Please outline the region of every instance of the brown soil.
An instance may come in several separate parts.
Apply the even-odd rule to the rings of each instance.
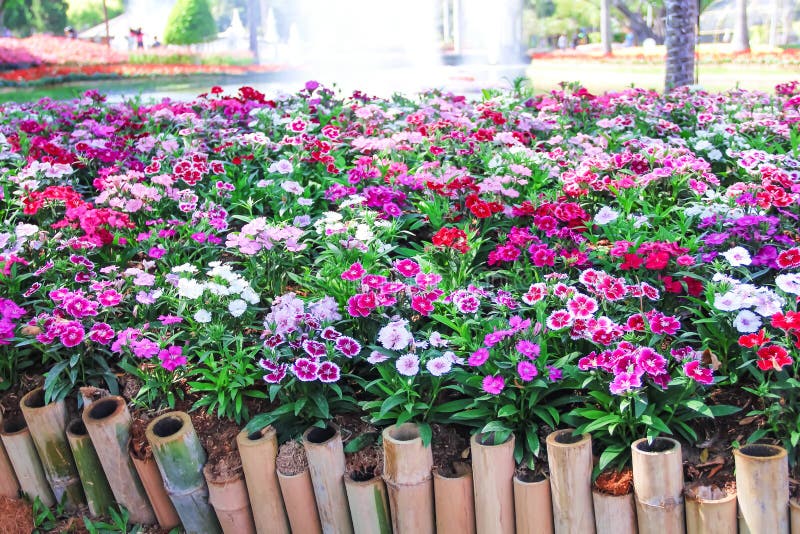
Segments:
[[[443,425],[435,423],[431,425],[433,434],[432,443],[433,464],[436,469],[445,476],[455,476],[455,472],[453,466],[453,462],[458,462],[471,463],[470,452],[469,436],[465,429],[452,425]]]
[[[151,447],[146,438],[146,428],[150,421],[156,417],[153,413],[143,410],[135,410],[132,415],[131,436],[129,446],[131,452],[136,459],[144,461],[153,456]]]
[[[731,444],[736,441],[743,445],[751,434],[765,425],[765,418],[758,416],[745,416],[750,410],[763,408],[762,400],[742,389],[729,387],[711,390],[707,404],[721,404],[738,406],[742,409],[733,415],[711,419],[700,417],[691,423],[698,436],[698,443],[694,445],[682,444],[684,474],[687,484],[694,483],[722,488],[735,491],[734,461]]]
[[[304,447],[298,442],[294,440],[290,440],[281,445],[277,457],[277,469],[282,475],[292,476],[300,474],[308,468],[308,463]]]
[[[383,448],[376,443],[380,432],[376,427],[353,414],[344,414],[334,418],[335,424],[339,426],[343,441],[345,447],[356,438],[370,433],[374,438],[373,442],[354,453],[345,453],[346,465],[346,472],[353,480],[366,481],[382,474],[383,464]]]
[[[521,466],[517,466],[515,473],[515,477],[521,481],[527,483],[538,482],[544,480],[546,476],[543,471],[543,466],[536,470],[532,470],[527,467]]]
[[[0,497],[0,533],[5,534],[30,534],[34,527],[32,509],[31,505],[21,500]]]
[[[37,375],[34,376],[22,375],[18,384],[13,385],[11,388],[0,396],[0,412],[4,418],[10,419],[22,413],[19,407],[20,399],[26,394],[34,389],[43,385],[44,378]]]
[[[594,483],[594,487],[602,493],[614,496],[621,496],[630,494],[633,490],[633,476],[631,468],[625,468],[621,471],[613,470],[607,470],[600,474]]]
[[[236,440],[240,430],[238,425],[232,421],[207,414],[204,409],[189,413],[192,423],[207,454],[207,461],[212,479],[219,481],[229,480],[243,473],[242,463]]]

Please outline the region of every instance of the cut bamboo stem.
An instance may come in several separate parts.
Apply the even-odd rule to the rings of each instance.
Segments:
[[[476,528],[472,470],[469,464],[462,462],[453,463],[453,473],[446,473],[438,469],[433,470],[433,475],[435,506],[436,530],[437,534],[475,534]]]
[[[289,534],[290,530],[277,475],[276,462],[278,451],[277,433],[273,427],[269,426],[258,431],[250,433],[244,430],[237,436],[237,443],[241,458],[248,492],[256,528],[260,532],[268,532],[276,534]]]
[[[367,480],[357,480],[346,474],[345,479],[345,486],[355,534],[392,534],[391,525],[386,487],[381,477],[373,477]]]
[[[2,429],[0,433],[0,437],[13,467],[22,492],[32,500],[37,497],[47,507],[55,506],[56,502],[51,488],[48,483],[28,428],[23,417],[20,415],[13,418],[3,420]]]
[[[345,459],[341,435],[337,427],[330,425],[324,428],[314,427],[307,429],[303,436],[303,443],[306,453],[316,501],[323,532],[327,534],[352,534],[353,528],[344,481],[345,467]]]
[[[162,415],[152,420],[146,428],[146,435],[166,488],[187,534],[209,534],[221,532],[220,525],[208,500],[208,490],[202,471],[206,456],[187,413],[174,411]]]
[[[636,511],[633,493],[625,495],[607,495],[594,488],[593,497],[596,530],[596,534],[638,534]]]
[[[107,514],[113,503],[113,495],[90,437],[82,420],[76,418],[67,426],[66,435],[81,482],[91,516],[95,517]]]
[[[514,481],[515,514],[516,520],[516,534],[553,534],[554,530],[550,482],[549,478],[543,477],[538,480],[522,480],[519,476],[515,476]]]
[[[383,431],[384,461],[383,477],[387,487],[389,499],[393,532],[398,533],[431,534],[435,533],[434,503],[432,471],[433,460],[430,446],[424,446],[417,426],[411,422],[388,427]]]
[[[277,475],[286,508],[287,515],[292,533],[322,534],[322,530],[315,502],[313,487],[309,470],[305,469],[302,473],[294,475],[286,475],[278,471]]]
[[[638,527],[641,534],[681,534],[685,532],[685,525],[683,495],[683,475],[681,446],[675,439],[660,437],[649,443],[646,437],[638,440],[631,445],[634,487]]]
[[[734,450],[735,467],[738,501],[740,513],[739,527],[741,532],[781,534],[789,534],[789,487],[787,451],[775,445],[752,444]]]
[[[800,503],[795,499],[790,499],[790,516],[791,530],[792,534],[800,534]]]
[[[202,470],[208,486],[209,500],[215,511],[221,527],[224,534],[255,534],[256,530],[252,515],[246,486],[243,474],[239,474],[226,480],[215,480],[208,463],[207,464]]]
[[[729,494],[722,490],[702,485],[696,485],[685,489],[686,528],[687,534],[727,534],[737,532],[737,497],[735,492]]]
[[[591,437],[587,434],[573,436],[573,429],[563,429],[549,434],[546,440],[550,475],[554,528],[555,534],[580,533],[590,534],[595,532],[595,524],[591,485],[591,477],[593,461]]]
[[[20,401],[20,406],[38,453],[46,477],[57,502],[62,503],[67,511],[74,511],[85,502],[80,480],[66,435],[67,415],[66,405],[63,400],[45,404],[45,394],[43,388],[37,388],[26,394]]]
[[[133,465],[128,452],[130,433],[131,418],[124,399],[118,396],[109,396],[93,402],[83,413],[82,419],[96,451],[116,501],[128,510],[131,521],[136,523],[151,524],[155,522],[155,517],[146,494]]]
[[[514,496],[513,481],[515,468],[514,453],[515,438],[512,433],[504,443],[494,444],[493,434],[476,434],[472,436],[470,441],[471,449],[475,502],[476,530],[478,534],[513,534],[515,530]]]
[[[181,524],[180,519],[164,486],[164,483],[155,460],[151,457],[144,460],[140,460],[131,454],[131,460],[144,488],[159,525],[162,529],[169,530],[173,529]]]
[[[1,439],[0,441],[0,497],[17,498],[19,497],[20,486],[12,464]],[[0,431],[2,431],[3,419],[3,414],[0,412]]]

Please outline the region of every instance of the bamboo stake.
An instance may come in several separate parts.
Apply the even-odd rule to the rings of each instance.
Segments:
[[[391,525],[386,487],[382,479],[378,476],[365,480],[356,480],[345,474],[345,486],[355,534],[392,534]]]
[[[305,469],[302,473],[294,475],[286,475],[278,471],[277,476],[286,507],[287,516],[290,524],[292,533],[322,534],[322,530],[314,497],[313,487],[309,470]]]
[[[788,463],[786,450],[774,445],[752,444],[734,450],[735,468],[738,500],[740,513],[739,526],[741,532],[780,534],[789,534],[789,516],[788,512],[789,496]]]
[[[790,516],[791,530],[792,534],[800,534],[800,503],[795,499],[790,499]]]
[[[18,498],[20,489],[20,486],[12,465],[1,439],[0,442],[0,497]],[[3,414],[0,412],[0,431],[2,431],[3,419]]]
[[[476,528],[472,469],[469,464],[462,462],[453,463],[453,474],[446,474],[441,470],[437,469],[433,470],[436,528],[437,534],[475,534]]]
[[[513,480],[515,468],[514,455],[515,438],[513,434],[503,443],[495,444],[491,434],[476,434],[470,440],[471,448],[475,501],[476,529],[478,534],[513,534],[515,530],[515,522]]]
[[[206,460],[206,456],[187,413],[174,411],[162,415],[152,420],[146,428],[146,435],[166,488],[185,530],[189,534],[209,534],[221,532],[220,525],[208,500],[208,489],[201,471]]]
[[[327,534],[353,534],[353,528],[344,481],[345,465],[345,460],[341,435],[337,427],[330,425],[325,428],[312,427],[306,430],[303,436],[303,445],[306,451],[316,501],[323,532]]]
[[[96,451],[116,501],[129,511],[131,522],[149,524],[155,523],[155,517],[143,487],[134,468],[128,452],[130,433],[131,418],[124,399],[118,396],[108,396],[93,402],[82,414],[82,419]]]
[[[284,505],[277,476],[276,461],[278,450],[277,433],[273,427],[269,426],[251,434],[244,430],[237,436],[237,443],[241,458],[256,529],[260,532],[268,532],[276,534],[289,534],[289,524]]]
[[[597,534],[638,534],[636,511],[633,493],[618,496],[605,494],[595,489],[593,493],[593,500],[596,530]]]
[[[687,534],[728,534],[737,532],[737,498],[735,492],[728,494],[721,490],[707,486],[698,485],[685,489],[685,501]]]
[[[22,492],[32,500],[37,497],[47,507],[55,506],[56,502],[43,470],[34,443],[24,419],[21,415],[12,419],[7,419],[3,421],[0,437],[13,467]]]
[[[424,446],[417,426],[411,422],[388,427],[383,431],[384,461],[383,477],[387,486],[390,505],[393,532],[398,533],[431,534],[435,533],[433,482],[431,470],[433,462],[431,446]]]
[[[113,495],[93,445],[83,422],[79,419],[75,419],[67,426],[66,437],[75,461],[76,468],[79,474],[90,513],[94,517],[108,513],[109,508],[113,505]]]
[[[64,400],[45,404],[45,396],[43,388],[37,388],[26,394],[20,401],[20,406],[38,453],[46,477],[52,489],[57,502],[64,503],[66,511],[74,511],[85,501],[81,483],[66,436],[67,414]]]
[[[173,529],[181,524],[180,519],[164,486],[164,483],[155,460],[151,457],[144,460],[140,460],[131,454],[131,460],[144,488],[159,525],[162,529],[169,530]]]
[[[595,525],[591,486],[591,475],[593,463],[591,437],[587,434],[573,436],[573,429],[563,429],[549,434],[546,440],[547,447],[553,509],[554,530],[556,534],[579,533],[591,534],[595,532]]]
[[[208,486],[209,500],[214,509],[224,534],[256,534],[256,530],[252,515],[245,481],[242,473],[229,479],[220,481],[215,480],[208,463],[202,470]]]
[[[515,512],[516,520],[516,534],[553,534],[554,530],[552,510],[552,505],[550,481],[547,477],[540,480],[525,481],[515,476],[514,481]]]
[[[631,445],[634,486],[638,526],[640,534],[681,534],[685,532],[683,493],[683,476],[681,446],[675,439],[659,437],[648,443],[647,437],[637,440]]]

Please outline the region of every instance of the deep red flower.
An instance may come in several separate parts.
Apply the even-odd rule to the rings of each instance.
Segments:
[[[771,370],[780,371],[783,366],[790,365],[794,362],[788,354],[788,351],[784,348],[778,345],[771,345],[769,346],[761,347],[757,352],[759,359],[757,362],[758,367],[763,371]]]

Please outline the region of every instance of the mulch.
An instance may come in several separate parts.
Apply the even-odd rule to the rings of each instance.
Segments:
[[[4,497],[0,497],[0,534],[30,534],[33,530],[34,526],[32,509],[31,505],[21,500]]]

